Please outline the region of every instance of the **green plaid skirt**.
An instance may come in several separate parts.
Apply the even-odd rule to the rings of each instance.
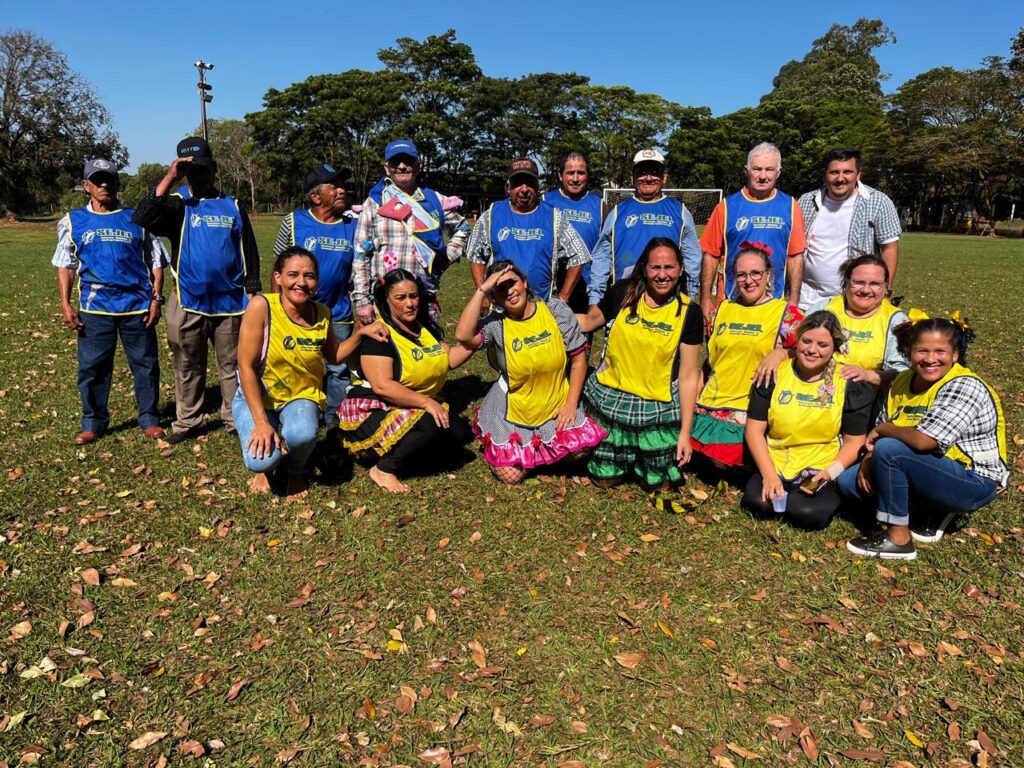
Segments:
[[[682,478],[675,457],[681,419],[678,388],[673,382],[671,402],[651,401],[602,385],[593,374],[585,384],[583,395],[585,411],[609,434],[595,449],[588,463],[588,470],[592,476],[602,479],[618,479],[631,472],[647,487],[657,487],[667,481],[676,482]]]

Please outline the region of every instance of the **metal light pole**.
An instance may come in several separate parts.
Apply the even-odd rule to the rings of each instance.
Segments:
[[[213,97],[211,93],[212,85],[205,81],[205,72],[214,69],[214,64],[205,62],[200,59],[194,63],[199,75],[198,89],[201,102],[201,120],[203,134],[203,138],[208,141],[209,138],[208,133],[206,109],[206,104],[213,101]]]

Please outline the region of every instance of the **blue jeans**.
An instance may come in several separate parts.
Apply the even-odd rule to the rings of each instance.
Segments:
[[[138,425],[144,429],[159,425],[158,403],[159,397],[159,362],[156,328],[145,328],[145,314],[133,315],[103,315],[81,312],[79,316],[83,325],[78,334],[78,370],[77,381],[82,404],[83,415],[81,426],[83,431],[104,432],[108,426],[110,418],[108,407],[117,341],[119,336],[134,379],[134,390],[138,413]]]
[[[324,387],[327,399],[325,414],[325,422],[328,429],[338,425],[337,409],[346,398],[348,388],[351,382],[349,366],[345,363],[338,365],[327,363],[327,371],[324,382]],[[339,343],[347,339],[352,335],[354,327],[353,322],[332,322],[336,338]]]
[[[915,451],[901,441],[893,438],[882,438],[876,442],[873,453],[873,464],[870,478],[877,497],[877,519],[882,523],[905,526],[909,524],[909,508],[910,494],[951,510],[974,511],[991,502],[999,487],[994,481],[980,477],[952,459]],[[838,480],[841,493],[848,498],[865,501],[868,497],[857,487],[856,479],[859,465],[854,465],[842,473]]]
[[[298,474],[302,472],[316,444],[321,412],[314,402],[304,399],[294,400],[279,409],[266,411],[267,419],[286,444],[288,452],[286,457],[276,445],[273,452],[259,459],[246,450],[246,446],[255,426],[251,411],[239,387],[232,402],[232,410],[246,468],[252,472],[265,473],[270,472],[278,466],[283,458],[287,458],[287,471],[292,474]]]

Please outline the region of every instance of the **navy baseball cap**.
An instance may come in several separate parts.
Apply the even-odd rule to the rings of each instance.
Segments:
[[[181,158],[186,157],[192,157],[194,165],[205,166],[214,166],[215,162],[212,151],[209,144],[204,138],[192,136],[184,139],[178,143],[176,150],[177,157]]]
[[[405,139],[400,139],[388,143],[385,149],[384,157],[385,161],[390,160],[398,155],[406,155],[418,160],[419,156],[416,146],[411,140]]]
[[[352,176],[352,172],[347,168],[336,168],[329,164],[324,163],[316,166],[305,175],[304,182],[304,190],[308,192],[319,185],[327,183],[334,183],[346,181]]]
[[[100,158],[96,158],[87,161],[84,166],[83,179],[89,180],[93,175],[101,173],[111,175],[116,177],[118,173],[116,165],[110,160]]]

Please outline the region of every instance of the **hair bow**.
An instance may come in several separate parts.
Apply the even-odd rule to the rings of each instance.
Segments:
[[[922,310],[917,308],[910,308],[907,312],[908,319],[912,323],[917,323],[917,322],[929,319],[928,314]]]
[[[773,252],[771,248],[762,242],[758,241],[743,241],[740,245],[740,249],[743,250],[749,249],[761,251],[767,256],[771,256]]]
[[[973,342],[975,338],[975,332],[958,309],[950,315],[950,321],[959,327],[968,343]]]

